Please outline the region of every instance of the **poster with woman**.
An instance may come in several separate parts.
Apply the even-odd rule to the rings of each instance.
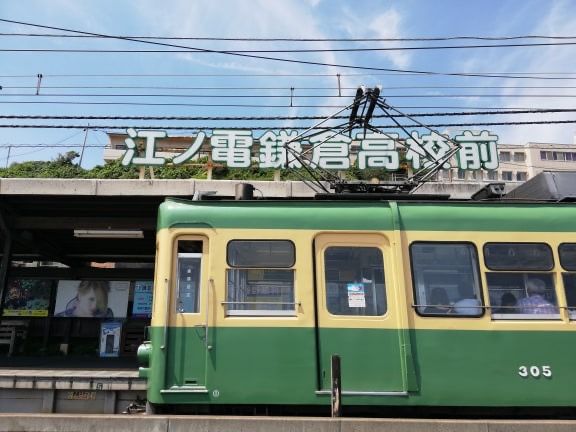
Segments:
[[[57,317],[83,317],[106,318],[121,318],[126,317],[130,282],[126,281],[86,280],[81,281],[61,280],[58,284],[58,288],[54,315]]]
[[[41,317],[48,316],[48,312],[51,290],[53,284],[53,280],[37,279],[9,279],[5,298],[3,306],[3,316],[36,317]]]

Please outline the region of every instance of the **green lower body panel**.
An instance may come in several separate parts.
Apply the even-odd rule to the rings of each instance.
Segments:
[[[507,331],[413,330],[405,332],[409,340],[404,344],[397,330],[373,329],[259,328],[210,328],[206,342],[204,328],[169,328],[167,346],[163,349],[164,328],[151,328],[152,349],[148,374],[148,399],[154,403],[181,404],[266,404],[329,405],[329,358],[333,353],[342,357],[343,404],[350,405],[521,407],[547,407],[576,406],[576,350],[575,337],[571,332]],[[415,381],[414,386],[406,381],[409,376]]]

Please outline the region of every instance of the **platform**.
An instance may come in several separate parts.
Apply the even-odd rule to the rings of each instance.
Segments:
[[[424,432],[570,432],[576,430],[576,421],[556,420],[475,420],[371,419],[351,418],[336,419],[326,418],[278,417],[226,417],[204,416],[156,416],[134,415],[103,416],[89,415],[74,416],[64,415],[30,415],[0,414],[0,432],[91,432],[95,431],[124,432],[251,432]]]
[[[54,369],[0,368],[0,413],[17,412],[40,413],[105,413],[109,414],[121,412],[132,402],[139,398],[145,399],[146,381],[138,377],[138,372],[134,369]]]

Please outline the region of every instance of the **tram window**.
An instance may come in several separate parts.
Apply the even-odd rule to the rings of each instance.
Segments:
[[[563,273],[563,279],[565,292],[570,319],[576,320],[576,273]]]
[[[560,260],[561,264],[564,269],[572,271],[576,271],[576,243],[564,243],[559,246],[559,252]]]
[[[460,317],[475,317],[482,316],[483,312],[477,253],[474,245],[466,243],[430,243],[413,243],[410,248],[414,287],[416,303],[416,311],[421,315]]]
[[[502,272],[490,272],[486,274],[490,301],[492,308],[492,317],[496,319],[555,319],[559,318],[559,311],[554,287],[553,274],[549,273],[526,273],[516,272],[512,273]]]
[[[552,269],[554,265],[552,251],[549,245],[542,243],[488,243],[484,245],[484,258],[486,267],[492,270],[525,270],[548,271]]]
[[[291,316],[296,315],[294,287],[294,272],[292,268],[295,262],[295,250],[294,245],[291,241],[283,240],[235,240],[228,243],[227,254],[228,265],[233,268],[227,269],[227,299],[226,303],[228,315],[268,316],[285,315]]]
[[[387,309],[386,300],[383,258],[381,250],[375,247],[355,247],[349,246],[328,247],[324,252],[325,268],[325,278],[327,310],[334,315],[379,316],[385,314]]]
[[[202,241],[180,240],[178,243],[177,282],[177,312],[182,313],[197,313],[199,310],[199,296],[201,276]]]
[[[229,242],[227,250],[227,258],[228,264],[232,267],[260,268],[264,267],[275,268],[289,268],[293,266],[295,261],[295,250],[294,245],[291,241],[281,240],[264,241],[260,240],[241,241],[237,240]]]

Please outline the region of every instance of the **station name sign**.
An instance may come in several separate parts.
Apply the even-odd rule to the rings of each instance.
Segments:
[[[192,161],[198,158],[200,150],[209,151],[213,162],[221,163],[232,168],[246,168],[257,162],[260,169],[300,168],[304,162],[325,169],[343,170],[353,167],[360,169],[377,168],[392,171],[399,170],[402,161],[409,164],[416,170],[427,167],[444,158],[453,147],[449,139],[436,132],[421,135],[415,130],[399,145],[399,135],[394,133],[385,134],[375,133],[358,133],[354,138],[329,131],[314,135],[302,141],[293,141],[299,134],[295,131],[287,129],[265,131],[259,138],[254,138],[252,130],[236,130],[214,129],[209,137],[206,132],[199,132],[195,137],[191,137],[189,147],[173,157],[162,155],[163,150],[157,148],[158,140],[168,138],[167,131],[139,130],[129,128],[125,139],[126,149],[121,161],[122,165],[161,166],[169,163],[177,165]],[[464,131],[451,139],[461,146],[452,161],[443,164],[443,169],[456,168],[464,170],[493,170],[498,168],[497,136],[487,131]],[[295,158],[293,153],[300,154],[303,158]]]

